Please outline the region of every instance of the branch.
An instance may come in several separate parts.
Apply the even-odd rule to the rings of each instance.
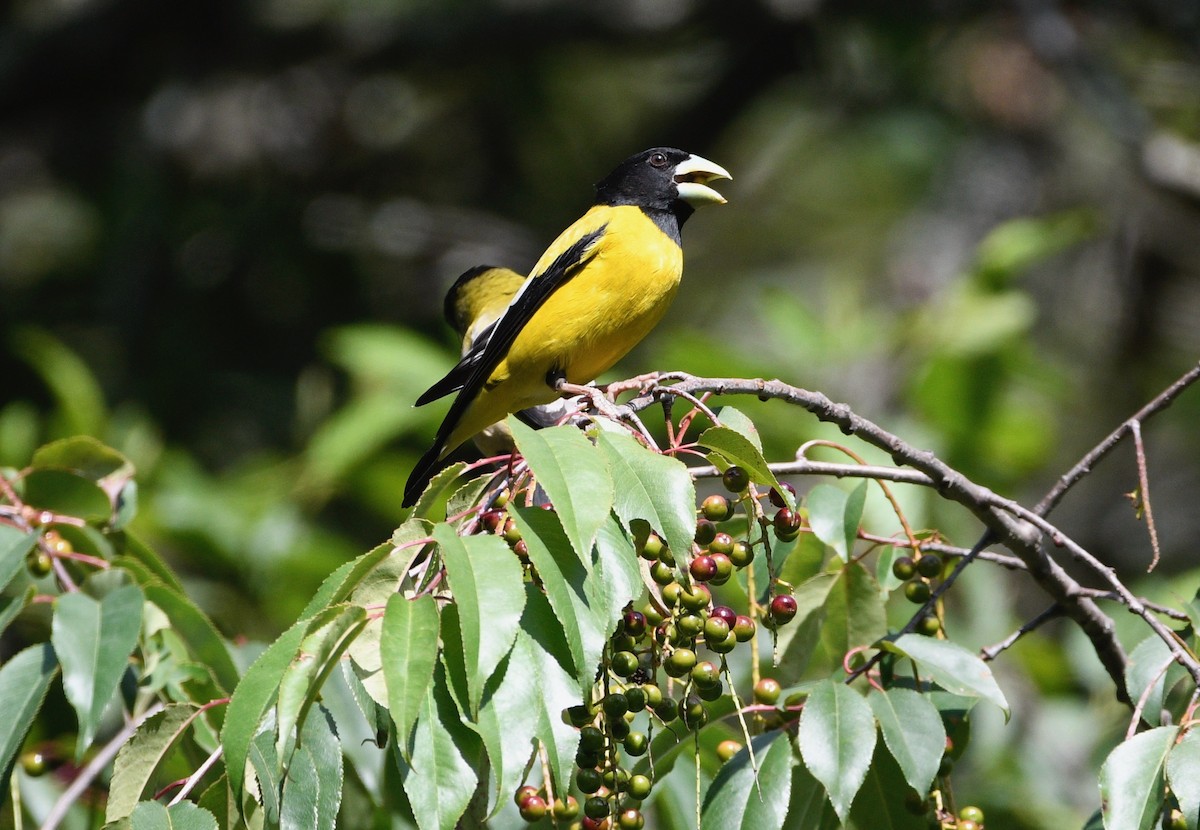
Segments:
[[[942,496],[967,508],[987,527],[988,533],[1020,558],[1032,577],[1085,633],[1114,683],[1119,700],[1128,701],[1124,680],[1126,653],[1115,635],[1113,621],[1083,592],[1082,587],[1042,550],[1040,528],[1013,514],[1012,504],[950,467],[929,451],[919,450],[870,421],[857,415],[845,404],[834,403],[825,395],[789,385],[778,380],[748,379],[715,379],[675,376],[681,378],[675,386],[656,389],[654,395],[643,395],[629,402],[628,406],[635,411],[653,405],[660,395],[676,387],[690,394],[710,392],[720,395],[751,394],[762,400],[781,400],[803,408],[821,420],[835,424],[847,435],[853,435],[887,452],[896,464],[910,467],[926,475]]]

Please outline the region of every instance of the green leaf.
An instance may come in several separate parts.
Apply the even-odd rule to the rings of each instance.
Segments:
[[[39,535],[36,531],[25,532],[6,524],[0,524],[0,590],[6,588],[16,575],[24,569],[26,558],[36,545]]]
[[[434,528],[434,536],[440,547],[459,614],[469,696],[469,710],[472,715],[477,714],[485,683],[510,649],[517,632],[525,602],[524,577],[521,563],[501,538],[488,534],[460,537],[450,525],[440,524]]]
[[[1166,761],[1166,775],[1172,792],[1176,798],[1190,830],[1195,830],[1200,824],[1200,732],[1193,728],[1184,734],[1183,738],[1170,751]]]
[[[594,670],[603,647],[604,634],[587,604],[586,581],[589,575],[584,561],[579,558],[554,513],[534,508],[509,508],[526,542],[530,560],[543,584],[546,595],[569,645],[576,670],[581,678]]]
[[[782,825],[782,830],[840,830],[842,826],[824,788],[802,764],[795,764],[792,768],[791,799],[788,806],[786,823]]]
[[[227,694],[237,686],[239,675],[225,642],[209,618],[184,594],[163,584],[151,583],[142,585],[147,599],[155,604],[170,620],[172,629],[184,640],[193,656],[210,670],[220,689]]]
[[[840,819],[845,821],[855,796],[863,782],[870,764],[876,741],[875,721],[870,707],[861,695],[844,684],[825,679],[814,686],[807,699],[800,719],[798,740],[804,763],[815,778],[823,784]]]
[[[138,804],[132,814],[114,826],[114,830],[217,830],[218,825],[212,813],[188,801],[183,801],[168,807],[156,801],[147,801]]]
[[[778,665],[780,669],[780,683],[791,683],[801,677],[820,642],[820,633],[825,617],[825,605],[836,582],[841,578],[839,573],[824,572],[816,575],[798,585],[793,594],[797,604],[797,614],[793,621],[777,631]]]
[[[6,793],[15,757],[41,707],[47,692],[59,668],[53,648],[47,642],[24,648],[0,667],[0,699],[3,703],[3,716],[0,721],[0,785]]]
[[[258,799],[268,824],[275,825],[279,824],[283,782],[279,757],[276,749],[273,730],[265,728],[252,739],[249,751],[249,758],[256,776],[258,788]]]
[[[800,533],[779,567],[778,578],[790,585],[797,586],[821,573],[824,568],[827,546],[812,533]]]
[[[781,827],[788,812],[793,777],[792,769],[796,762],[790,741],[785,732],[774,731],[754,738],[752,743],[759,765],[756,788],[754,769],[751,765],[749,752],[744,748],[721,767],[705,797],[702,813],[701,830],[752,830]]]
[[[406,748],[411,764],[399,759],[403,787],[420,830],[450,830],[455,827],[470,801],[478,782],[472,759],[455,739],[450,729],[461,724],[446,686],[444,672],[438,672],[439,677],[426,693],[422,707]]]
[[[401,549],[393,546],[380,561],[356,567],[336,595],[344,595],[352,584],[349,596],[354,604],[367,608],[382,608],[399,589],[407,578],[413,556],[419,550],[414,547]],[[355,671],[365,690],[378,705],[387,708],[387,691],[381,658],[382,615],[375,614],[370,617],[366,626],[350,646],[349,651]],[[416,522],[407,522],[393,534],[393,542],[401,541],[397,537],[423,533],[422,539],[430,534],[423,531],[425,523],[421,520]]]
[[[388,707],[396,727],[398,740],[405,742],[419,711],[429,686],[433,680],[434,666],[438,655],[439,617],[436,601],[428,595],[411,600],[398,593],[389,598],[384,615],[380,647],[388,694]]]
[[[36,594],[36,587],[30,584],[25,590],[17,594],[0,596],[0,636],[5,630],[25,608]]]
[[[295,623],[264,651],[247,670],[234,692],[228,705],[221,740],[234,803],[240,803],[244,790],[244,770],[251,742],[266,711],[278,694],[279,683],[307,632],[309,619],[301,619]]]
[[[1162,809],[1165,797],[1164,766],[1179,731],[1178,727],[1170,726],[1151,729],[1119,744],[1107,757],[1100,771],[1100,794],[1105,827],[1114,830],[1148,830],[1156,824]]]
[[[35,510],[47,510],[62,514],[78,517],[91,522],[105,522],[110,518],[113,509],[108,494],[95,482],[70,471],[50,468],[37,468],[23,476],[24,491],[23,496],[26,503]]]
[[[445,517],[446,513],[444,509],[439,510],[438,505],[443,503],[460,488],[459,479],[468,467],[464,462],[455,462],[437,472],[426,486],[413,507],[410,517],[422,517],[434,520],[439,520]]]
[[[172,704],[140,725],[130,740],[122,746],[115,760],[105,813],[105,822],[119,821],[132,813],[141,798],[144,788],[170,750],[185,733],[198,711],[197,707],[187,704]]]
[[[367,610],[359,605],[331,606],[313,618],[295,656],[280,677],[277,704],[277,729],[276,748],[284,770],[288,768],[301,724],[326,679],[350,644],[363,629],[367,621]]]
[[[930,826],[927,816],[914,814],[904,803],[909,786],[895,760],[882,746],[877,744],[870,768],[860,789],[850,813],[850,822],[845,830],[929,830]]]
[[[690,552],[695,530],[695,487],[685,465],[677,459],[654,452],[627,435],[600,431],[596,440],[606,456],[615,489],[614,510],[627,528],[636,518],[646,521],[654,531],[660,534],[670,550]]]
[[[576,553],[582,558],[589,556],[596,533],[613,507],[614,484],[604,457],[576,427],[565,425],[535,431],[522,423],[513,415],[507,419],[517,446],[539,484],[546,492]]]
[[[1160,637],[1152,634],[1140,642],[1129,655],[1125,670],[1125,681],[1130,700],[1139,701],[1145,696],[1145,703],[1142,710],[1142,719],[1152,726],[1160,725],[1163,701],[1166,687],[1167,673],[1172,659],[1170,648]]]
[[[697,441],[698,445],[712,450],[719,458],[712,460],[720,467],[739,466],[746,470],[755,484],[782,491],[778,481],[770,469],[760,449],[748,438],[730,427],[721,426],[711,428],[702,433]]]
[[[126,584],[113,590],[98,600],[82,592],[68,593],[57,598],[52,622],[51,639],[63,671],[64,693],[79,717],[79,731],[76,753],[79,758],[93,740],[102,715],[128,665],[129,657],[137,643],[141,625],[144,595],[136,585]]]
[[[882,692],[873,692],[867,696],[867,700],[879,723],[887,748],[900,767],[908,784],[920,794],[927,793],[936,774],[946,747],[945,729],[937,709],[925,696],[909,689],[892,688]]]
[[[856,539],[865,501],[867,482],[863,481],[848,493],[838,487],[823,484],[814,486],[806,497],[810,525],[816,536],[836,551],[843,561],[849,561]]]
[[[296,748],[283,787],[280,815],[280,830],[334,830],[341,802],[344,771],[342,749],[329,712],[318,703],[304,722],[300,741]]]
[[[888,633],[884,598],[873,576],[860,562],[854,562],[841,568],[825,602],[820,637],[830,671],[842,665],[845,654],[852,648],[870,645]]]
[[[723,406],[716,412],[718,418],[723,426],[736,432],[747,438],[759,453],[763,452],[761,437],[757,428],[751,419],[739,410],[731,406]]]
[[[37,468],[56,468],[71,471],[92,481],[100,483],[111,494],[115,495],[123,484],[134,474],[134,466],[123,454],[92,437],[85,435],[77,435],[52,442],[39,448],[32,456],[31,466]]]
[[[884,642],[883,647],[912,658],[929,678],[949,692],[968,697],[978,697],[993,703],[1009,715],[1009,708],[1003,693],[998,686],[990,669],[977,655],[952,642],[914,634],[906,634],[891,642]]]

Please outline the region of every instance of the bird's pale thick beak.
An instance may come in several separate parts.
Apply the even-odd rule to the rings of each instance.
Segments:
[[[675,166],[673,177],[676,183],[679,197],[690,204],[695,205],[714,203],[723,205],[727,201],[722,195],[707,185],[714,180],[731,180],[732,176],[720,165],[696,155],[692,155]]]

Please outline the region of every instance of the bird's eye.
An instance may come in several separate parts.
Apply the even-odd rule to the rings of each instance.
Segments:
[[[649,163],[656,168],[662,168],[668,165],[668,160],[664,154],[660,152],[654,152],[649,158]]]

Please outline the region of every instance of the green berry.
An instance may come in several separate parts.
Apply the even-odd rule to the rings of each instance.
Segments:
[[[738,642],[747,642],[755,637],[756,627],[753,619],[745,615],[738,615],[732,628],[732,631]]]
[[[685,614],[676,621],[677,628],[682,636],[689,639],[693,639],[703,630],[705,623],[704,619],[700,616],[695,614]]]
[[[618,718],[624,715],[630,709],[626,696],[622,693],[618,692],[614,692],[605,697],[602,703],[602,707],[606,715],[610,718]]]
[[[701,689],[710,688],[720,682],[720,668],[710,661],[703,661],[695,664],[691,671],[691,677],[696,686]]]
[[[732,652],[737,645],[738,641],[734,634],[731,632],[722,640],[706,640],[706,646],[712,651],[719,654],[726,654]]]
[[[773,678],[766,677],[759,680],[754,689],[754,697],[757,703],[768,705],[774,705],[778,700],[781,694],[782,688],[780,683]]]
[[[930,614],[922,617],[917,623],[916,630],[919,634],[926,636],[935,636],[940,630],[940,623],[936,615]]]
[[[683,592],[683,587],[680,583],[671,581],[663,585],[661,593],[663,603],[668,607],[674,607],[679,601]],[[654,575],[652,568],[652,577]]]
[[[580,806],[574,796],[568,795],[565,800],[561,798],[556,799],[552,808],[552,814],[555,819],[561,821],[571,821],[578,817],[580,812]]]
[[[958,818],[964,820],[973,821],[981,825],[984,821],[984,812],[977,806],[969,805],[964,807],[959,811]]]
[[[695,652],[686,648],[675,648],[667,658],[664,664],[664,669],[669,676],[676,677],[681,677],[691,671],[696,664],[697,660]]]
[[[703,631],[706,643],[719,642],[725,640],[728,636],[730,632],[730,626],[724,619],[714,616],[710,616],[704,623]]]
[[[916,567],[915,562],[911,556],[899,556],[894,559],[892,563],[892,572],[894,577],[900,580],[905,581],[912,579],[916,573]]]
[[[679,707],[677,702],[672,698],[664,697],[661,702],[653,707],[655,714],[665,723],[669,723],[675,720],[679,715]]]
[[[536,794],[526,799],[520,806],[519,812],[522,818],[529,823],[537,822],[544,818],[548,810],[548,806],[545,800]]]
[[[618,651],[611,657],[611,667],[614,673],[620,677],[626,678],[630,676],[638,669],[639,663],[637,655],[630,651]]]
[[[703,702],[698,696],[689,695],[680,708],[680,715],[685,726],[692,730],[698,730],[706,724],[708,719],[708,714]]]
[[[657,707],[663,700],[662,690],[656,685],[647,683],[642,685],[639,689],[645,694],[645,705],[653,709]]]
[[[633,757],[638,757],[642,755],[647,751],[649,743],[647,735],[641,732],[631,731],[624,739],[622,743],[624,749],[627,754]]]
[[[649,796],[652,789],[652,782],[646,775],[636,774],[629,778],[626,791],[631,798],[638,800],[643,800]]]
[[[675,578],[675,573],[672,567],[659,560],[655,562],[650,568],[650,575],[653,581],[664,588],[674,582]],[[664,601],[668,600],[664,591]],[[673,602],[667,602],[668,606],[673,605]]]
[[[594,718],[594,714],[588,706],[582,705],[576,705],[565,710],[565,720],[577,728],[581,728],[591,722]]]
[[[581,792],[585,794],[592,794],[599,790],[603,784],[601,775],[597,770],[589,768],[583,768],[576,771],[576,785]]]
[[[629,808],[622,811],[619,816],[617,821],[617,825],[620,830],[642,830],[645,825],[644,818],[640,811],[634,808]]]
[[[647,700],[646,691],[640,686],[632,686],[626,689],[624,693],[629,707],[629,712],[638,712],[645,708]]]
[[[31,750],[22,754],[21,759],[21,765],[24,772],[27,776],[34,777],[38,777],[44,774],[47,770],[49,765],[46,757],[41,751]]]
[[[723,763],[728,761],[736,755],[744,747],[741,743],[735,740],[727,739],[718,744],[716,748],[716,753],[720,761]]]
[[[664,546],[661,538],[651,532],[641,547],[639,552],[642,558],[649,560],[658,560],[662,551]]]
[[[923,604],[930,598],[931,592],[930,586],[926,583],[922,581],[907,582],[904,588],[904,594],[909,601],[915,604]]]
[[[706,498],[701,505],[701,511],[705,518],[713,522],[723,522],[730,518],[733,511],[729,500],[724,496],[717,493]]]
[[[609,801],[606,798],[598,796],[591,796],[586,801],[584,807],[584,812],[587,817],[594,819],[600,819],[608,817],[610,813]]]
[[[594,726],[584,726],[580,731],[580,748],[588,752],[601,752],[605,745],[605,740],[604,733],[598,728]]]
[[[734,543],[733,549],[728,555],[731,562],[736,568],[743,568],[751,564],[754,560],[754,550],[744,541],[739,540]]]
[[[685,609],[695,612],[705,609],[711,604],[712,598],[711,592],[705,585],[693,585],[691,592],[681,592],[679,598],[680,602]]]
[[[719,532],[714,538],[708,547],[711,553],[728,555],[732,552],[735,544],[733,538],[727,533]]]

